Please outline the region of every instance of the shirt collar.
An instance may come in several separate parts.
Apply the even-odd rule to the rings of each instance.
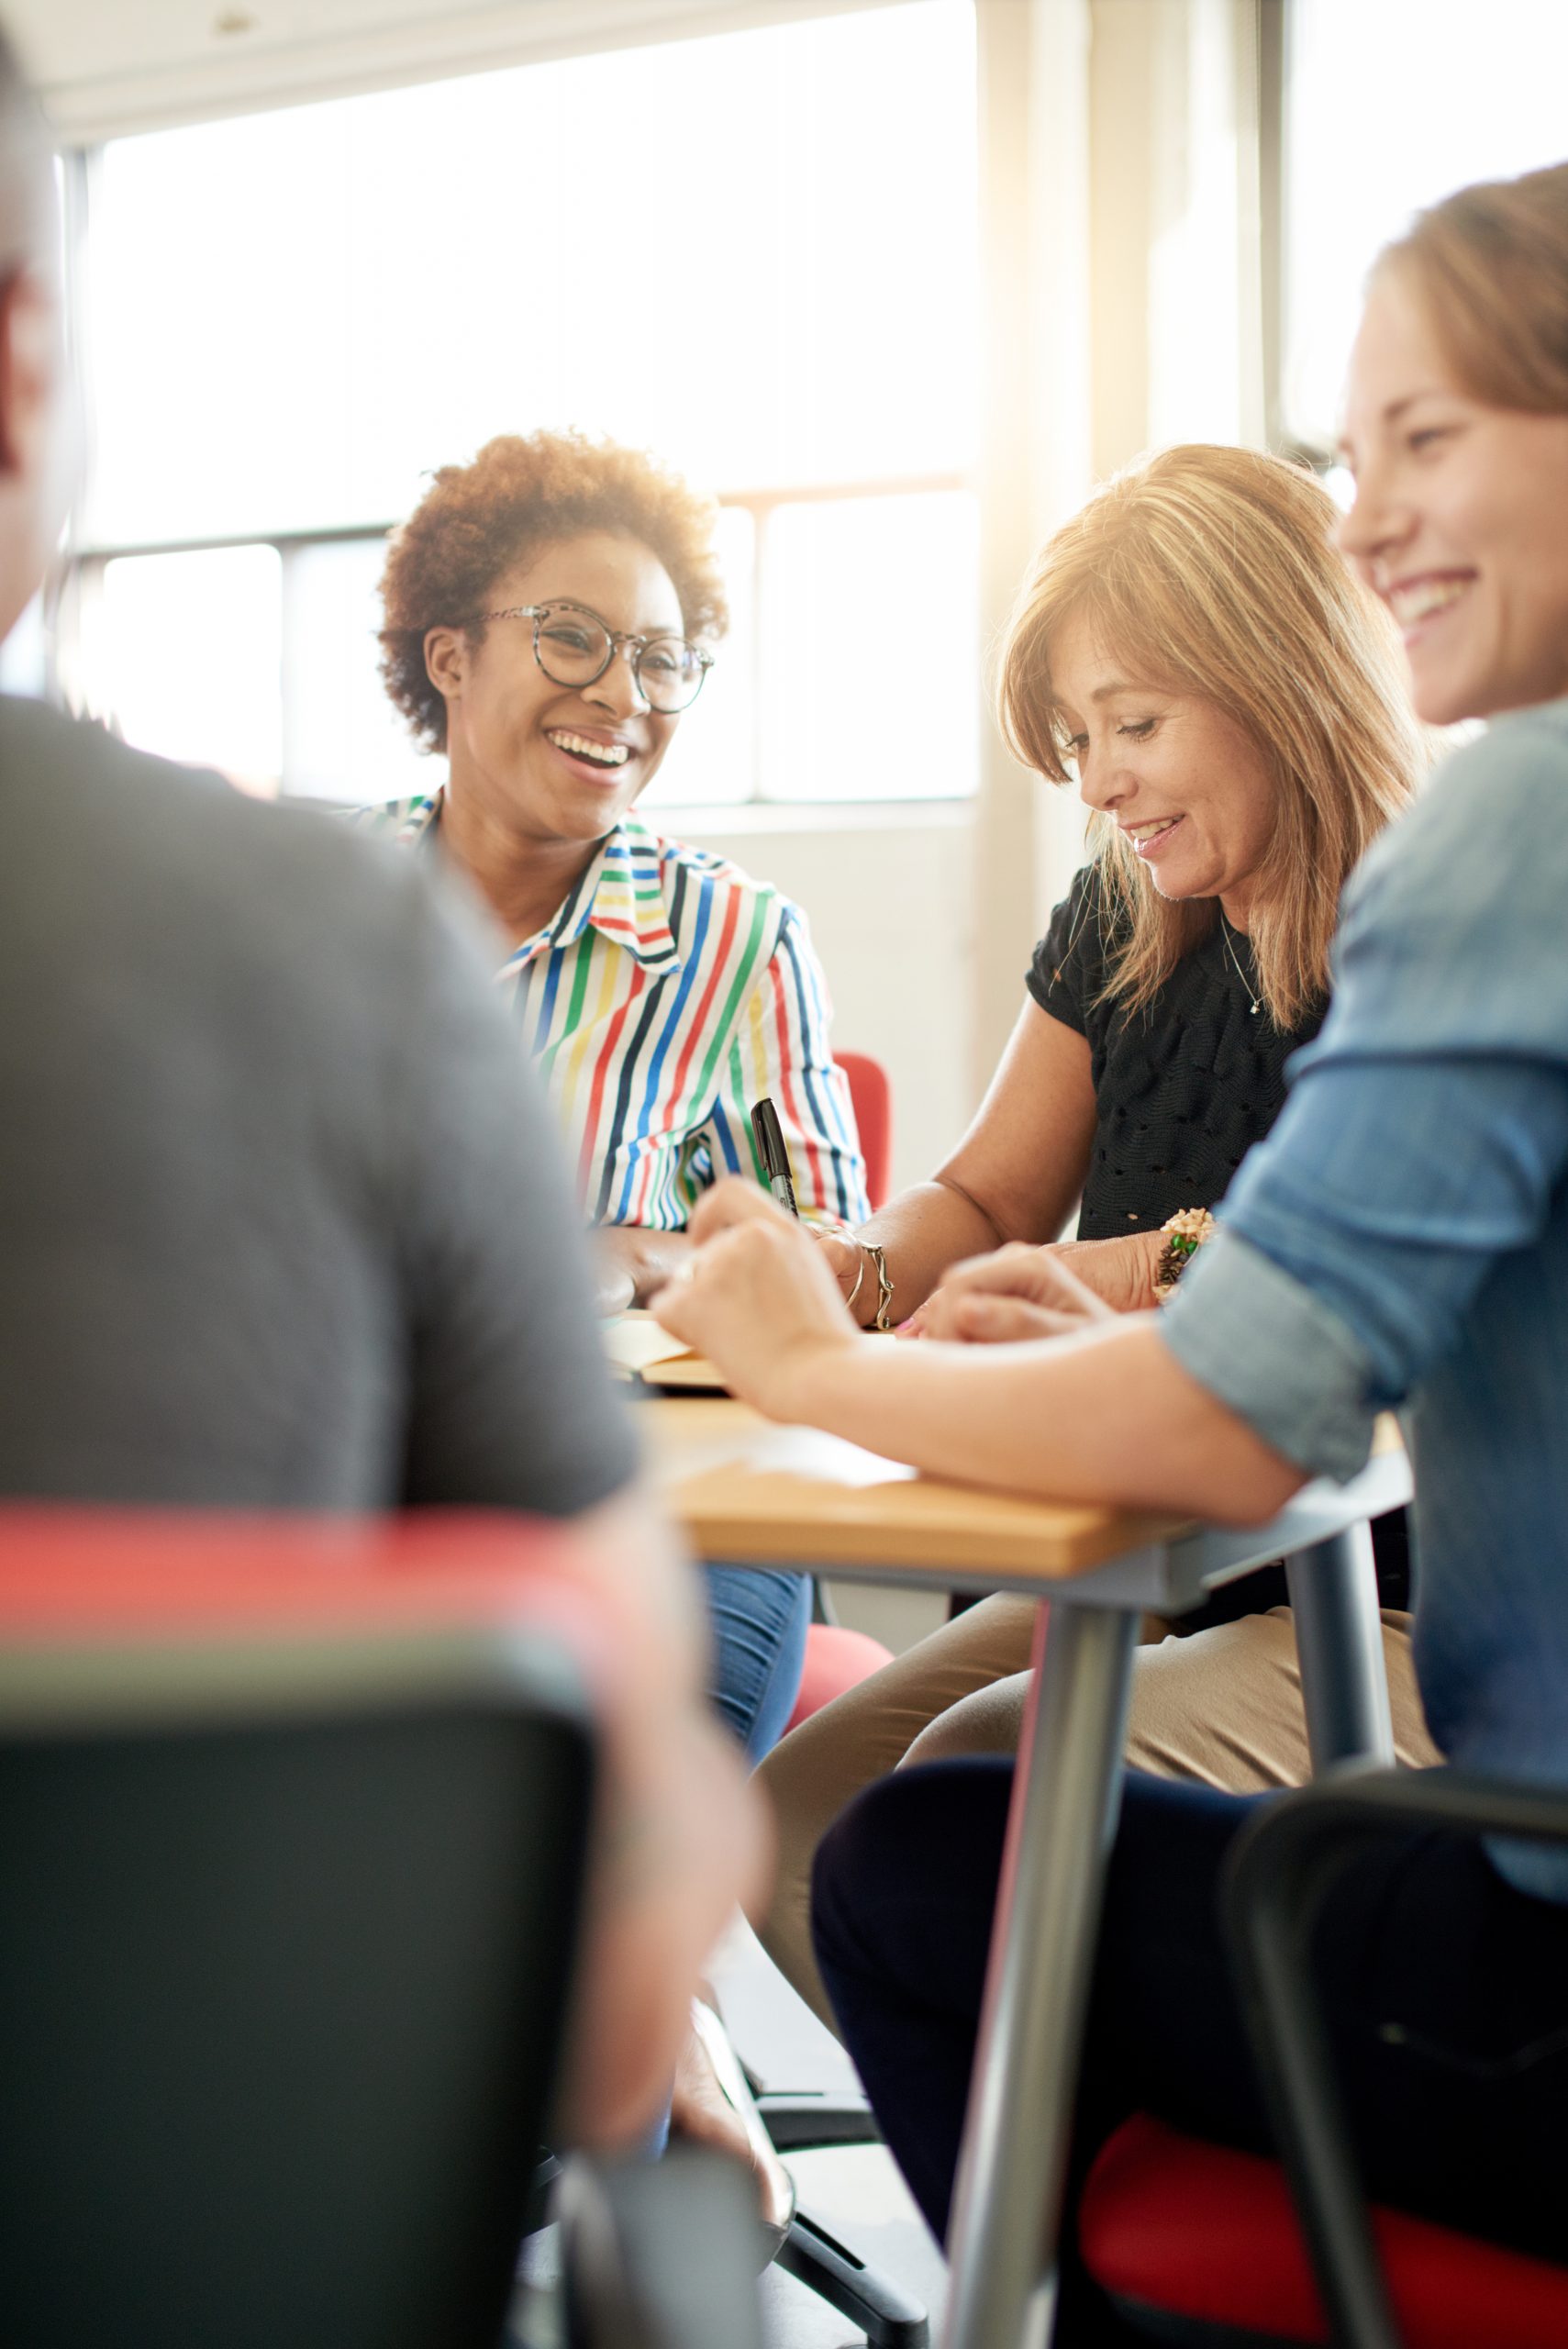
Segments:
[[[628,818],[611,832],[557,916],[537,941],[527,941],[517,952],[524,957],[546,942],[556,948],[574,942],[589,927],[627,952],[651,974],[674,971],[681,960],[670,925],[669,911],[660,882],[656,841],[644,827]]]
[[[550,923],[512,950],[500,975],[516,974],[543,952],[574,944],[590,927],[628,953],[651,974],[664,974],[680,968],[681,959],[669,922],[669,911],[660,882],[656,838],[633,818],[627,818],[611,832]],[[396,840],[406,845],[431,840],[439,827],[443,790],[412,799],[397,828]]]

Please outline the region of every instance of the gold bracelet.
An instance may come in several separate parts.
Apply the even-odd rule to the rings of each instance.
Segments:
[[[871,1327],[877,1332],[886,1334],[891,1329],[890,1308],[894,1294],[894,1283],[888,1270],[885,1252],[876,1243],[866,1242],[862,1238],[859,1242],[863,1254],[871,1259],[877,1275],[879,1290],[876,1314]]]
[[[851,1226],[839,1219],[824,1219],[824,1225],[860,1252],[860,1263],[855,1282],[845,1300],[847,1307],[852,1307],[863,1282],[867,1258],[871,1260],[878,1278],[878,1299],[876,1316],[869,1328],[884,1334],[890,1330],[889,1309],[894,1293],[893,1280],[887,1269],[885,1253],[878,1245],[864,1241]]]
[[[1186,1208],[1173,1214],[1160,1229],[1169,1238],[1153,1276],[1152,1290],[1157,1304],[1167,1304],[1193,1255],[1214,1236],[1218,1225],[1207,1208]]]

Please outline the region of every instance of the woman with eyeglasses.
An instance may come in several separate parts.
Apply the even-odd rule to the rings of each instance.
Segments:
[[[691,1208],[717,1175],[756,1169],[749,1110],[766,1096],[778,1111],[803,1216],[856,1217],[863,1211],[863,1173],[845,1082],[830,1058],[827,991],[798,907],[718,858],[659,836],[633,814],[699,694],[728,618],[708,504],[643,454],[581,436],[544,433],[493,440],[468,466],[446,466],[393,542],[384,575],[384,679],[418,744],[447,758],[447,780],[427,793],[366,813],[406,842],[429,843],[475,885],[508,946],[500,974],[565,1134],[596,1241],[605,1311],[642,1301],[683,1258]]]
[[[605,1312],[639,1302],[684,1259],[692,1208],[716,1177],[742,1171],[759,1179],[749,1112],[764,1097],[777,1111],[802,1217],[862,1218],[865,1178],[845,1080],[831,1060],[828,993],[799,908],[719,858],[658,834],[633,813],[700,693],[727,619],[709,504],[645,455],[572,432],[494,439],[469,465],[444,467],[392,544],[382,582],[384,681],[419,744],[448,762],[444,782],[361,818],[410,847],[441,856],[479,890],[505,941],[497,974],[556,1113],[595,1233]],[[806,1575],[704,1567],[714,1640],[713,1700],[752,1761],[781,1733],[798,1688],[810,1608]],[[694,2045],[676,2116],[740,2149],[743,2143]]]
[[[1417,712],[1431,724],[1486,718],[1358,868],[1346,893],[1334,954],[1335,997],[1273,1132],[1251,1152],[1167,1310],[1081,1319],[1048,1257],[1032,1253],[1018,1285],[1063,1334],[1016,1347],[878,1346],[858,1336],[820,1251],[734,1186],[705,1202],[690,1272],[659,1309],[752,1403],[937,1472],[1039,1494],[1258,1523],[1315,1475],[1349,1478],[1365,1463],[1379,1410],[1401,1408],[1416,1475],[1416,1672],[1436,1745],[1456,1769],[1562,1792],[1568,1780],[1568,164],[1446,198],[1378,259],[1351,365],[1341,454],[1356,487],[1340,544],[1402,630]],[[1337,1879],[1313,1930],[1314,1972],[1366,2186],[1379,2199],[1560,2260],[1568,2196],[1568,1854],[1429,1830],[1369,1851]],[[936,2230],[945,2227],[1002,1848],[1012,1765],[975,1758],[897,1773],[856,1799],[827,1836],[816,1868],[816,1951],[885,2132]],[[1252,1801],[1131,1775],[1110,1860],[1079,2094],[1075,2174],[1129,2110],[1145,2109],[1198,2135],[1266,2150],[1272,2142],[1219,1921],[1218,1887]],[[1118,2318],[1069,2272],[1059,2339],[1119,2341]]]

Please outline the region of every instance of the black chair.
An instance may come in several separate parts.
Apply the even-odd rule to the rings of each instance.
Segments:
[[[1225,1919],[1242,1978],[1245,2011],[1284,2164],[1199,2140],[1143,2114],[1128,2121],[1098,2154],[1077,2208],[1078,2244],[1087,2268],[1133,2328],[1153,2340],[1204,2344],[1330,2341],[1344,2349],[1548,2349],[1568,2343],[1568,2265],[1516,2252],[1384,2205],[1369,2211],[1358,2176],[1328,2037],[1307,1967],[1315,1917],[1341,1869],[1378,1843],[1431,1827],[1470,1835],[1501,1835],[1568,1844],[1568,1796],[1436,1770],[1346,1772],[1287,1795],[1261,1811],[1240,1837],[1225,1887]]]
[[[1419,2278],[1396,2259],[1385,2273],[1360,2176],[1308,1961],[1314,1921],[1342,1869],[1373,1847],[1430,1828],[1473,1838],[1497,1837],[1568,1848],[1568,1793],[1442,1769],[1349,1773],[1293,1795],[1253,1821],[1237,1847],[1226,1884],[1225,1916],[1241,1974],[1249,2029],[1258,2055],[1273,2124],[1335,2343],[1346,2349],[1396,2349],[1403,2336],[1394,2306],[1410,2298],[1416,2340],[1425,2329],[1416,2310]],[[1435,2226],[1423,2230],[1427,2266],[1440,2251],[1444,2277],[1443,2322],[1477,2345],[1504,2337],[1499,2277],[1508,2270],[1507,2337],[1568,2342],[1568,2266],[1524,2259]],[[1562,2014],[1568,2024],[1568,1987],[1564,1983]]]
[[[50,2349],[497,2349],[512,2292],[528,2180],[552,2087],[577,1934],[593,1783],[591,1716],[569,1646],[529,1631],[524,1602],[483,1612],[418,1592],[418,1575],[338,1574],[326,1611],[308,1536],[276,1529],[237,1533],[238,1571],[218,1526],[206,1527],[209,1612],[188,1573],[192,1535],[170,1535],[183,1562],[172,1590],[156,1589],[157,1535],[64,1513],[43,1523],[0,1516],[0,2340]]]
[[[830,2229],[818,2212],[798,2203],[788,2236],[777,2255],[777,2264],[853,2322],[864,2334],[869,2349],[929,2349],[929,2323],[925,2307],[887,2273],[862,2258]],[[868,2101],[859,2095],[773,2091],[755,2082],[757,2107],[774,2149],[779,2154],[881,2143],[881,2132]]]

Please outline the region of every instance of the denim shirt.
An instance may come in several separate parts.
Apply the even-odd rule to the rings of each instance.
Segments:
[[[1398,1408],[1414,1463],[1419,1564],[1414,1658],[1429,1723],[1439,1747],[1457,1765],[1568,1787],[1568,701],[1507,717],[1446,762],[1417,805],[1369,853],[1348,885],[1334,957],[1333,1005],[1319,1038],[1291,1063],[1289,1099],[1273,1132],[1246,1160],[1223,1204],[1220,1233],[1195,1264],[1162,1325],[1176,1359],[1275,1449],[1307,1470],[1346,1479],[1366,1460],[1375,1414]],[[1518,1887],[1568,1902],[1568,1859],[1511,1844],[1493,1855]]]

